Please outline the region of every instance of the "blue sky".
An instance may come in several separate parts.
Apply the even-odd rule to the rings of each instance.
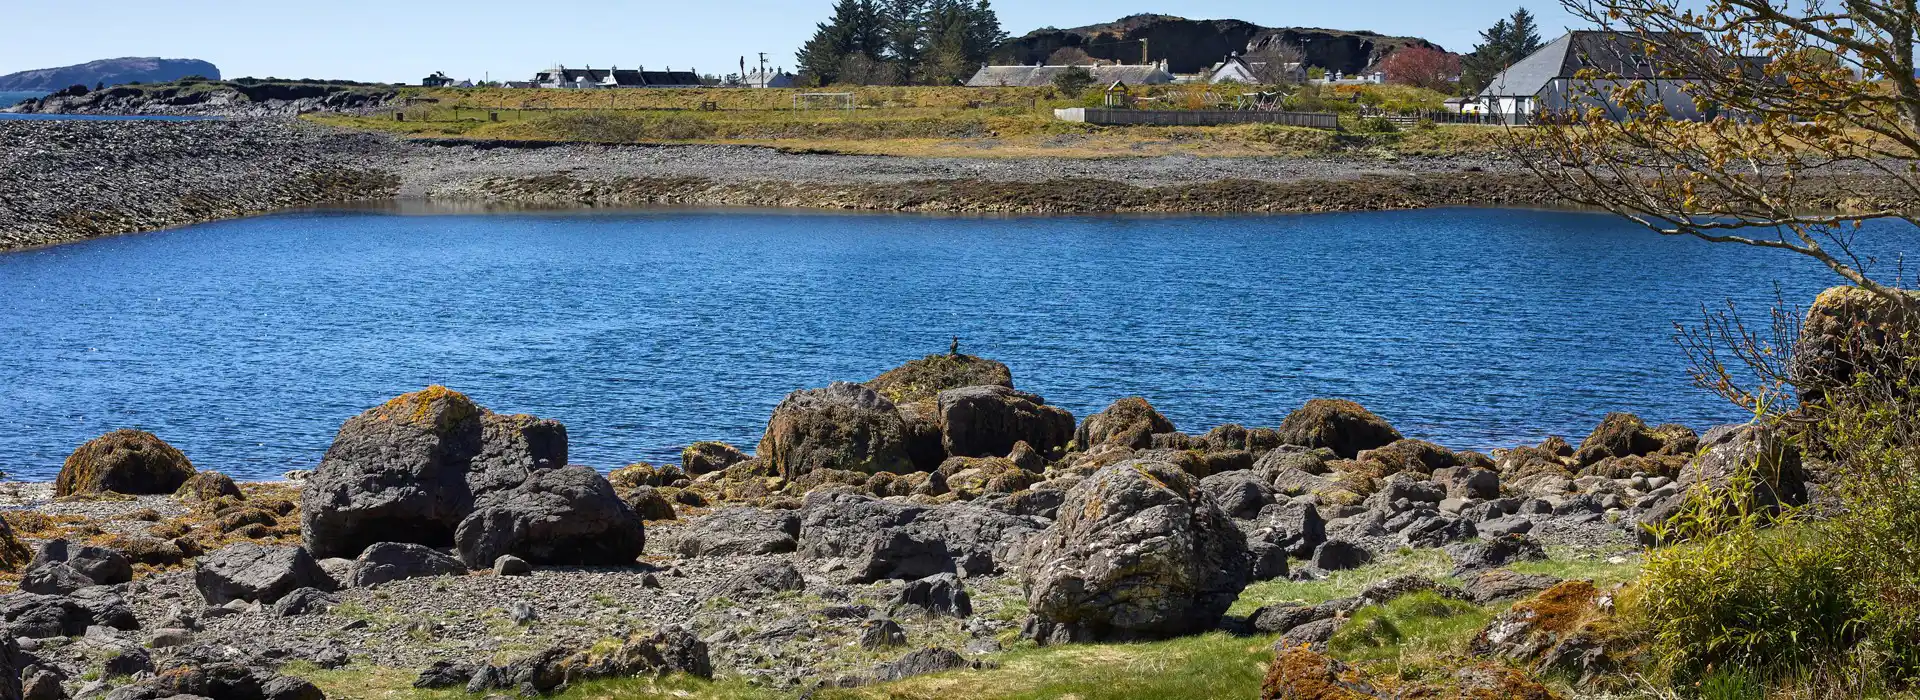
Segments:
[[[292,3],[227,0],[15,0],[0,15],[6,39],[0,41],[0,74],[122,56],[198,58],[215,62],[228,77],[304,77],[413,82],[437,69],[459,78],[521,79],[550,64],[696,69],[720,75],[737,69],[738,57],[765,51],[774,65],[791,66],[793,53],[830,9],[831,0],[696,0],[692,2],[435,0],[334,0]],[[1236,18],[1271,26],[1313,26],[1421,36],[1456,51],[1466,51],[1484,28],[1522,4],[1539,15],[1546,40],[1572,22],[1553,0],[1362,0],[1358,2],[1274,2],[1270,0],[1004,0],[994,3],[1007,30],[1016,35],[1044,26],[1068,27],[1107,21],[1143,11],[1195,18]]]

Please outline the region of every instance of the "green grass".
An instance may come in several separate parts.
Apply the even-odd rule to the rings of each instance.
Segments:
[[[1365,567],[1334,573],[1325,579],[1301,582],[1278,580],[1256,583],[1247,587],[1229,611],[1229,615],[1246,616],[1264,606],[1285,603],[1315,604],[1354,595],[1373,583],[1404,574],[1422,574],[1442,583],[1459,584],[1451,575],[1451,562],[1442,550],[1420,550],[1391,555]]]
[[[1089,700],[1152,698],[1175,700],[1256,697],[1271,651],[1272,637],[1234,637],[1220,632],[1152,643],[1038,647],[1028,644],[994,657],[999,668],[948,672],[856,689],[822,691],[813,696],[821,700],[966,698],[982,700],[1032,700],[1072,697]],[[564,700],[666,700],[774,700],[795,697],[799,694],[755,688],[736,678],[710,682],[684,677],[640,678],[606,679],[579,684],[554,697]],[[421,690],[410,687],[416,670],[352,667],[330,671],[298,663],[284,670],[312,681],[334,700],[448,700],[472,698],[461,689]]]
[[[1496,615],[1496,610],[1446,598],[1431,592],[1421,592],[1401,597],[1384,605],[1363,608],[1329,641],[1328,648],[1332,655],[1350,662],[1387,662],[1402,666],[1427,666],[1444,657],[1464,654],[1468,643]]]
[[[1607,562],[1608,556],[1576,552],[1560,548],[1549,550],[1549,559],[1544,561],[1518,562],[1502,567],[1518,573],[1549,575],[1566,580],[1591,580],[1598,586],[1603,588],[1634,580],[1639,576],[1643,558],[1639,552],[1619,554],[1626,561],[1617,564]]]

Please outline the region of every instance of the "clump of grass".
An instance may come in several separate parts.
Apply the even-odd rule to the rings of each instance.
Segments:
[[[1307,581],[1276,580],[1256,583],[1247,587],[1229,610],[1229,615],[1248,615],[1263,606],[1283,603],[1300,602],[1314,604],[1354,595],[1373,583],[1404,574],[1425,575],[1437,581],[1458,584],[1451,576],[1452,562],[1443,551],[1429,549],[1394,555],[1363,567],[1334,573],[1323,579]]]

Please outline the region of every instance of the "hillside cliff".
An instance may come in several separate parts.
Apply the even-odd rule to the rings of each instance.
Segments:
[[[1373,32],[1306,28],[1270,28],[1239,20],[1194,20],[1164,15],[1135,15],[1109,23],[1069,29],[1044,28],[1006,42],[993,53],[992,62],[998,64],[1036,64],[1045,62],[1052,53],[1060,48],[1079,47],[1095,58],[1137,63],[1142,59],[1142,39],[1146,40],[1147,58],[1152,61],[1167,60],[1172,73],[1196,73],[1237,52],[1257,51],[1283,42],[1301,49],[1309,66],[1345,73],[1361,73],[1401,47],[1414,46],[1438,49],[1442,48],[1421,38],[1384,36]]]
[[[197,76],[213,79],[220,78],[220,71],[213,63],[191,59],[168,59],[147,57],[106,59],[72,66],[31,70],[0,76],[0,91],[29,91],[50,92],[76,85],[92,87],[102,84],[109,86],[136,82],[149,83],[173,81],[184,77]]]

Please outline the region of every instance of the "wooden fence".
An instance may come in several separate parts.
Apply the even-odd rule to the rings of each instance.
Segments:
[[[1092,108],[1055,109],[1056,117],[1063,120],[1105,125],[1203,126],[1252,123],[1266,123],[1335,130],[1339,128],[1337,115],[1330,113],[1236,110],[1148,110]]]

